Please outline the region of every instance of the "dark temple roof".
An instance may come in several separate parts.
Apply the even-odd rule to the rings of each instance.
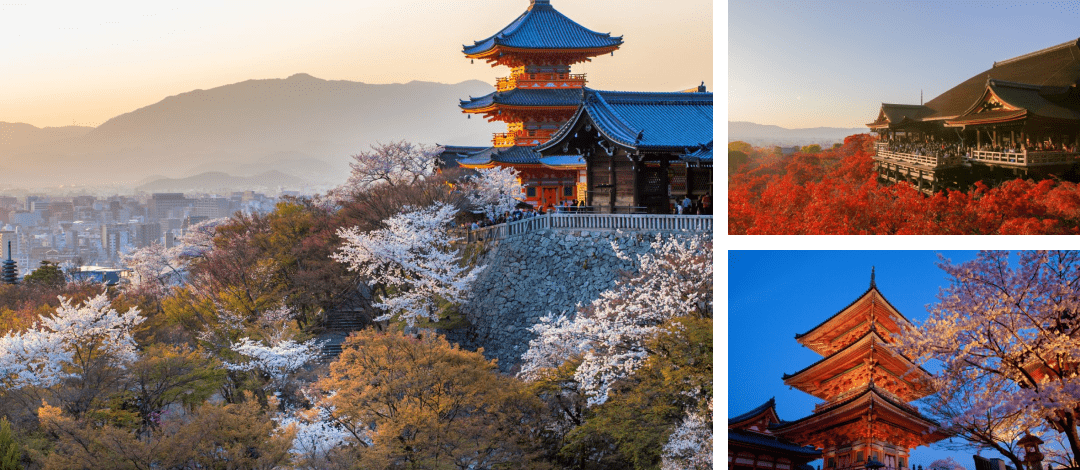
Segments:
[[[1080,38],[1062,44],[996,63],[989,69],[967,80],[927,102],[925,106],[935,111],[928,119],[948,118],[960,115],[982,96],[989,79],[993,79],[1034,85],[1042,87],[1066,87],[1075,85],[1080,78]]]
[[[873,126],[887,121],[889,124],[899,124],[908,121],[916,121],[921,119],[934,113],[934,110],[922,105],[912,105],[902,104],[882,103],[878,120],[868,125]],[[881,121],[881,117],[885,117],[885,121]]]
[[[821,456],[821,452],[810,446],[802,446],[774,436],[742,430],[733,429],[728,431],[728,437],[729,441],[759,446],[803,455],[811,460],[815,459]]]
[[[534,151],[534,147],[512,146],[510,147],[490,147],[476,153],[472,154],[465,158],[458,160],[460,164],[477,165],[484,165],[492,162],[512,164],[540,164],[540,155]]]
[[[1035,115],[1059,119],[1075,120],[1080,119],[1080,112],[1062,106],[1047,99],[1042,93],[1045,87],[1009,82],[1001,80],[989,79],[986,87],[1008,105],[1024,109]]]
[[[734,417],[730,417],[728,420],[730,425],[736,423],[749,419],[761,413],[770,408],[775,408],[775,396],[761,405],[749,411]]]
[[[491,37],[476,42],[471,46],[463,46],[463,52],[469,56],[486,53],[498,46],[526,49],[590,49],[616,47],[622,45],[622,37],[611,37],[609,33],[599,33],[585,28],[554,9],[548,0],[532,0],[530,7],[514,21]]]
[[[659,92],[632,92],[602,91],[585,88],[585,100],[573,118],[537,150],[542,151],[553,147],[571,134],[576,122],[584,115],[588,116],[602,134],[615,143],[625,147],[639,150],[670,151],[686,153],[688,149],[699,148],[713,141],[713,93]]]
[[[713,142],[708,143],[695,149],[690,149],[684,154],[679,156],[679,158],[687,162],[702,163],[711,163],[713,160]]]
[[[483,109],[495,104],[510,106],[531,107],[576,107],[582,102],[583,89],[516,89],[500,92],[495,92],[476,98],[471,97],[467,100],[461,100],[459,106],[464,110],[472,110]]]
[[[898,314],[902,319],[910,324],[911,322],[899,312],[877,288],[876,283],[875,285],[872,280],[870,287],[863,293],[850,303],[823,321],[804,333],[795,335],[796,340],[811,333],[820,327],[826,324],[854,305],[872,291],[876,290],[888,307]]]
[[[485,150],[488,147],[466,146],[439,145],[439,154],[437,155],[440,167],[444,168],[458,166],[458,161],[478,152]]]

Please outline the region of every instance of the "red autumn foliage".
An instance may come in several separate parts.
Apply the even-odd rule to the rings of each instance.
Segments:
[[[729,234],[1080,234],[1080,187],[1074,183],[1051,180],[1036,181],[1016,179],[992,188],[978,182],[970,192],[946,190],[927,197],[908,183],[885,185],[878,182],[873,167],[873,138],[866,134],[847,137],[843,146],[811,155],[797,153],[764,163],[752,161],[729,176]]]

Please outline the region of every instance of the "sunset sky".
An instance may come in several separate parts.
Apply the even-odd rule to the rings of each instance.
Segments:
[[[992,67],[992,63],[1080,38],[1080,3],[1069,1],[843,1],[732,0],[729,5],[728,84],[729,120],[753,122],[791,128],[819,127],[862,127],[873,120],[882,102],[918,104],[921,89],[926,102],[971,77]]]
[[[0,3],[0,121],[29,123],[39,127],[73,125],[95,126],[112,117],[194,89],[206,89],[250,79],[284,78],[300,72],[324,79],[358,81],[368,83],[402,83],[415,80],[455,83],[471,79],[494,83],[495,77],[508,75],[508,68],[492,68],[482,61],[472,65],[461,53],[461,45],[483,39],[510,23],[529,6],[528,0],[267,1],[235,0],[224,2],[198,0],[176,3],[115,1],[93,2],[48,1]],[[590,29],[625,36],[623,49],[574,68],[575,72],[589,74],[589,85],[600,89],[675,91],[702,83],[713,89],[713,5],[711,0],[552,0],[557,10]]]

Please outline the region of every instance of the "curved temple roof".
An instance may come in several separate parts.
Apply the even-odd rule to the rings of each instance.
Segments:
[[[534,151],[532,147],[513,146],[511,147],[491,147],[472,154],[464,158],[459,159],[458,163],[464,166],[484,166],[494,163],[517,164],[540,164],[540,155]]]
[[[622,37],[613,37],[608,33],[599,33],[588,29],[570,19],[553,8],[548,0],[532,0],[529,8],[514,21],[491,37],[476,42],[471,46],[463,46],[463,52],[470,57],[480,56],[500,46],[519,49],[599,49],[618,48],[622,43]]]
[[[883,103],[877,120],[867,126],[874,128],[884,127],[886,123],[898,124],[902,121],[949,121],[959,124],[981,120],[971,117],[972,106],[979,105],[989,87],[1008,88],[1004,93],[1010,94],[1019,107],[1032,111],[1034,115],[1059,119],[1073,119],[1062,115],[1075,111],[1066,108],[1080,108],[1071,104],[1063,108],[1054,103],[1064,92],[1080,83],[1080,39],[1075,39],[1061,44],[995,63],[991,68],[964,81],[922,105],[900,105]],[[1020,114],[1006,116],[999,111],[998,119],[1016,119]],[[1045,97],[1058,95],[1049,101]]]
[[[524,107],[576,107],[582,102],[582,89],[513,89],[502,92],[493,92],[487,95],[466,100],[460,100],[459,106],[466,111],[483,110],[498,105]]]
[[[538,147],[536,151],[542,151],[553,147],[567,137],[583,114],[587,114],[602,134],[612,141],[625,147],[641,150],[672,150],[684,152],[688,149],[700,148],[713,141],[713,93],[687,92],[630,92],[602,91],[585,88],[585,99],[575,116],[566,124],[546,143]]]

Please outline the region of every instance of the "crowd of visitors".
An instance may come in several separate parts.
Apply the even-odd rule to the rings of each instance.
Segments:
[[[892,140],[884,142],[887,150],[894,152],[921,156],[958,157],[971,158],[970,152],[974,150],[991,152],[1021,154],[1027,151],[1044,151],[1077,152],[1077,147],[1062,143],[1055,143],[1051,141],[1033,143],[1029,140],[1024,143],[1017,143],[1002,145],[987,144],[971,146],[964,146],[958,142],[912,141]]]

